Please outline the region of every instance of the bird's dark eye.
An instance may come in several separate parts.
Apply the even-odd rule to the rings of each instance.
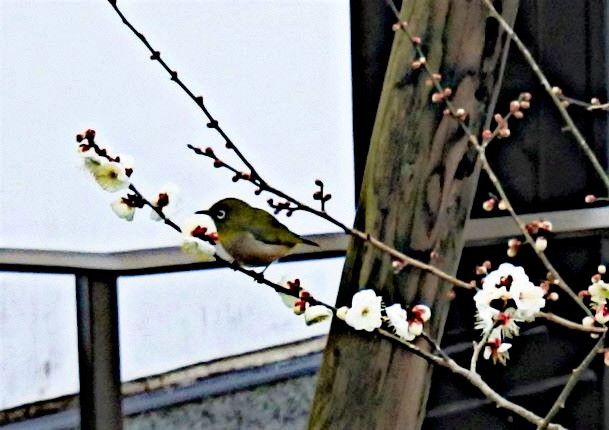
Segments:
[[[221,220],[225,218],[226,216],[226,212],[223,210],[218,210],[216,213],[216,218],[219,220]]]

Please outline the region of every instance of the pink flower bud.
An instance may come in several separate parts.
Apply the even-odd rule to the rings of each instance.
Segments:
[[[434,103],[438,103],[443,101],[444,99],[444,95],[441,93],[437,92],[432,94],[431,101]]]
[[[556,292],[551,292],[551,293],[547,295],[546,299],[550,301],[558,301],[559,297],[559,294]]]
[[[563,94],[561,88],[557,87],[559,86],[555,86],[551,88],[551,93],[557,96],[559,96]]]
[[[535,241],[535,249],[542,252],[546,250],[547,246],[547,239],[543,237],[539,236]]]
[[[525,101],[529,101],[533,98],[532,97],[531,93],[527,92],[524,92],[520,94],[520,99]]]
[[[482,209],[489,212],[493,210],[495,206],[496,200],[492,198],[490,198],[483,202]]]
[[[511,134],[511,133],[510,129],[506,127],[507,128],[501,128],[498,133],[498,136],[502,138],[506,138],[510,136]]]
[[[513,113],[514,113],[520,110],[521,106],[519,101],[512,101],[510,104],[510,112]]]
[[[508,247],[512,248],[517,247],[519,247],[522,243],[519,239],[513,238],[508,241]]]
[[[594,203],[597,199],[598,198],[594,195],[590,194],[585,196],[585,202],[591,204],[589,203]]]

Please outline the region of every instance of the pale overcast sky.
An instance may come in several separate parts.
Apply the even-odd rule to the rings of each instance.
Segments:
[[[127,30],[106,0],[56,1],[2,0],[1,5],[1,94],[0,247],[94,250],[130,249],[175,244],[175,232],[148,222],[148,214],[138,213],[132,225],[117,219],[108,204],[119,196],[103,192],[77,165],[75,134],[87,128],[96,128],[100,142],[106,142],[118,152],[130,153],[137,161],[133,181],[139,189],[153,193],[169,180],[183,188],[185,213],[204,208],[225,195],[239,196],[262,208],[268,196],[254,196],[252,187],[244,183],[233,185],[229,172],[216,170],[207,159],[194,155],[185,145],[214,146],[221,157],[226,155],[221,138],[210,129],[196,105],[173,83],[158,63],[150,61],[147,49]],[[348,224],[352,221],[353,203],[348,1],[219,1],[121,1],[119,6],[196,94],[203,94],[210,110],[232,138],[268,181],[309,202],[316,177],[324,180],[334,197],[327,209]],[[300,234],[336,230],[332,225],[301,214],[282,220]]]
[[[227,153],[192,101],[185,96],[122,23],[106,0],[0,0],[0,247],[104,251],[175,245],[180,238],[171,229],[150,221],[148,213],[138,213],[133,224],[117,219],[108,204],[119,196],[103,192],[77,163],[75,135],[87,128],[96,128],[99,140],[135,158],[134,184],[150,194],[169,180],[182,187],[185,213],[204,208],[225,195],[239,196],[262,208],[269,195],[255,197],[251,185],[232,183],[229,173],[212,168],[209,160],[193,154],[185,145],[214,146],[223,158]],[[186,1],[119,1],[122,10],[196,93],[203,95],[210,110],[266,180],[305,201],[310,201],[316,177],[323,179],[333,197],[327,210],[349,225],[354,213],[350,83],[349,15],[348,0]],[[120,279],[119,297],[123,380],[324,333],[329,325],[309,327],[282,305],[274,293],[235,273],[218,270]],[[78,381],[73,277],[0,273],[0,409],[77,391]],[[322,261],[273,265],[266,274],[275,281],[285,273],[299,277],[322,300],[333,302],[340,275],[342,258]],[[298,233],[337,231],[333,226],[305,214],[280,219]]]

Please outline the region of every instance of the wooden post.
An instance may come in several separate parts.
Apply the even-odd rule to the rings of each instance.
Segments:
[[[370,146],[355,225],[401,250],[412,249],[439,253],[433,263],[449,273],[456,272],[463,244],[463,227],[470,210],[478,175],[467,139],[455,120],[442,114],[444,106],[430,101],[434,89],[424,82],[429,78],[423,70],[412,70],[415,51],[404,33],[400,31],[395,36]],[[310,429],[419,429],[424,417],[431,370],[426,361],[376,336],[350,330],[340,321],[335,321],[331,329],[309,423]],[[452,88],[454,104],[468,111],[470,128],[478,132],[497,72],[497,66],[504,39],[493,21],[487,23],[485,7],[478,0],[412,0],[404,3],[400,20],[408,22],[409,31],[420,37],[431,70],[441,72],[443,84]],[[394,276],[391,258],[356,240],[348,252],[337,302],[338,306],[349,305],[354,293],[363,288],[371,288],[384,296],[385,302],[407,304],[426,303],[432,307],[433,317],[428,330],[432,337],[441,338],[448,302],[447,295],[450,287],[429,274],[409,268]],[[500,1],[505,16],[513,21],[518,4],[517,0]]]

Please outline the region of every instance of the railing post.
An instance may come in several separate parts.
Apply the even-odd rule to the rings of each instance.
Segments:
[[[101,272],[88,272],[76,275],[76,292],[79,360],[81,429],[90,430],[122,430],[122,417],[120,371],[117,292],[117,279],[115,275]]]

